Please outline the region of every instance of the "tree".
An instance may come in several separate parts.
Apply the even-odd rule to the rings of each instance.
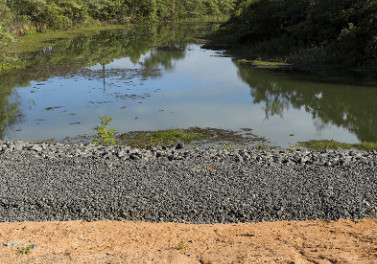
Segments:
[[[315,56],[319,62],[332,63],[338,63],[348,65],[358,65],[368,61],[376,60],[377,40],[377,1],[373,0],[268,0],[238,0],[231,17],[225,28],[225,33],[231,34],[237,43],[245,43],[261,47],[274,52],[279,51],[286,54],[295,53],[306,54],[307,58]]]

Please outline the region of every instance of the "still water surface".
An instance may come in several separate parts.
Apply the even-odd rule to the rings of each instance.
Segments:
[[[66,138],[94,134],[93,128],[99,124],[101,115],[105,114],[114,118],[110,126],[120,132],[177,128],[186,128],[196,126],[238,130],[251,127],[256,135],[267,137],[271,144],[286,147],[309,139],[331,139],[351,143],[363,141],[377,142],[377,85],[369,78],[354,76],[338,75],[333,73],[317,74],[256,69],[244,64],[239,64],[230,57],[222,56],[221,52],[203,49],[194,38],[210,29],[211,25],[182,25],[178,26],[159,26],[137,27],[126,30],[106,31],[74,39],[60,40],[55,47],[46,46],[41,52],[20,55],[33,61],[33,65],[26,71],[0,76],[1,134],[4,139],[19,140],[44,140],[52,138],[62,141]]]

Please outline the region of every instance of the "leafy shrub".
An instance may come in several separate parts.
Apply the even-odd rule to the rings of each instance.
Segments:
[[[105,115],[101,115],[101,126],[98,126],[93,129],[97,131],[97,134],[93,136],[95,138],[94,139],[92,143],[96,145],[105,145],[103,146],[114,145],[118,143],[118,142],[114,137],[117,132],[115,129],[106,130],[106,126],[114,119]]]

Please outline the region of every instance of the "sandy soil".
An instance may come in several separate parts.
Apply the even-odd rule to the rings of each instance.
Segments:
[[[191,224],[100,221],[96,222],[73,221],[67,222],[50,222],[0,223],[0,263],[176,263],[180,264],[189,263],[203,264],[216,263],[377,263],[377,219],[364,219],[358,221],[342,220],[335,222],[329,222],[325,220],[297,222],[293,221],[238,224],[195,225]],[[29,246],[31,251],[26,252]]]

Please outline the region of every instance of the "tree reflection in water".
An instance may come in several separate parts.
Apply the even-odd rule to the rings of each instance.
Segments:
[[[9,103],[9,98],[12,94],[12,89],[18,87],[28,87],[31,81],[37,81],[47,80],[52,77],[70,77],[77,75],[92,78],[103,79],[103,89],[106,90],[106,78],[114,76],[129,77],[133,75],[138,75],[144,79],[160,77],[162,73],[160,67],[166,70],[172,70],[176,61],[184,58],[187,45],[193,42],[198,35],[202,35],[216,25],[207,24],[197,25],[160,25],[132,26],[127,30],[109,30],[90,35],[72,39],[59,40],[54,47],[46,47],[38,52],[19,54],[14,55],[19,57],[30,64],[29,68],[0,75],[0,139],[4,138],[5,129],[22,122],[22,114],[19,110],[17,102]],[[141,65],[141,69],[137,71],[133,69],[107,69],[106,65],[119,58],[128,58],[136,65]],[[98,64],[102,65],[101,71],[94,71],[87,68]],[[142,63],[141,57],[149,54]]]
[[[327,124],[333,124],[339,127],[345,128],[356,135],[360,141],[377,142],[377,86],[366,85],[346,84],[354,82],[347,77],[336,80],[329,80],[330,75],[318,76],[294,72],[280,72],[268,70],[256,69],[252,69],[248,65],[235,62],[239,70],[239,75],[250,87],[250,92],[255,104],[264,103],[265,114],[267,119],[274,115],[283,116],[285,110],[287,110],[291,107],[297,109],[302,109],[311,114],[317,128],[321,129]]]
[[[196,25],[130,26],[129,30],[121,30],[105,31],[73,39],[59,40],[54,47],[47,47],[39,52],[16,55],[31,63],[29,67],[21,71],[16,71],[0,76],[0,137],[3,138],[6,130],[17,124],[23,123],[22,104],[17,98],[17,94],[13,92],[15,87],[29,87],[31,81],[44,81],[54,77],[71,78],[75,76],[80,76],[87,80],[94,79],[100,80],[105,94],[108,80],[112,78],[123,83],[127,80],[137,77],[143,80],[161,77],[164,72],[173,70],[177,61],[185,59],[188,45],[195,42],[195,38],[211,30],[213,25]],[[264,104],[265,117],[279,116],[284,118],[284,112],[290,109],[303,109],[310,114],[317,129],[321,130],[327,125],[332,124],[346,129],[357,136],[360,141],[366,141],[377,142],[377,85],[369,85],[356,84],[347,77],[343,80],[333,80],[334,74],[325,74],[326,78],[320,75],[312,75],[295,72],[288,72],[254,69],[245,64],[234,62],[238,68],[239,77],[250,86],[250,94],[254,104]],[[119,98],[140,98],[152,96],[146,93],[136,95],[121,91],[110,95]],[[111,63],[118,59],[127,58],[135,67],[111,67]]]

